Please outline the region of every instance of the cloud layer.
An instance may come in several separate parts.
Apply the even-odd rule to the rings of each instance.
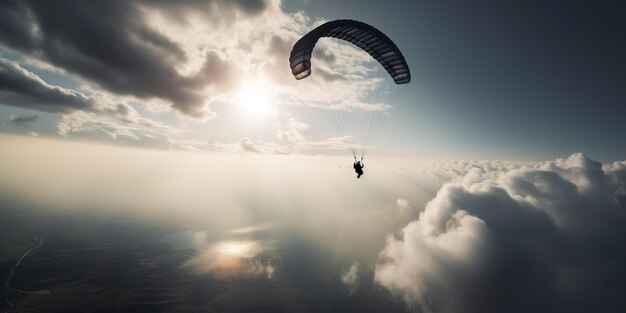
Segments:
[[[602,164],[580,154],[548,162],[465,161],[433,162],[414,159],[370,159],[366,180],[355,181],[350,159],[319,156],[267,156],[254,152],[268,147],[246,139],[221,149],[249,150],[249,154],[202,154],[121,148],[36,138],[0,136],[0,148],[5,162],[0,163],[0,190],[5,204],[11,201],[30,207],[73,214],[78,210],[96,214],[131,215],[143,220],[159,220],[184,229],[249,231],[247,227],[270,224],[289,226],[288,235],[280,232],[255,238],[265,242],[301,236],[318,248],[276,245],[300,255],[298,266],[310,261],[303,275],[327,275],[355,298],[366,297],[371,290],[384,288],[417,310],[427,312],[573,312],[586,311],[621,312],[626,305],[623,298],[626,257],[625,251],[626,161]],[[254,278],[285,275],[278,263],[250,263],[241,259]],[[207,254],[194,265],[212,270],[240,259]],[[329,262],[331,272],[321,272],[316,262]],[[220,143],[206,142],[216,150]],[[372,271],[376,286],[372,286]]]
[[[0,43],[18,51],[26,56],[33,57],[72,74],[113,93],[147,99],[160,99],[171,103],[172,107],[184,114],[200,117],[206,115],[204,104],[205,98],[201,91],[204,85],[221,83],[226,80],[213,80],[212,75],[225,75],[225,61],[210,53],[205,54],[205,64],[190,75],[181,75],[176,67],[186,61],[187,56],[181,45],[168,38],[145,23],[144,5],[165,11],[173,10],[168,3],[144,1],[88,1],[61,0],[54,3],[24,0],[3,1],[0,6],[2,25],[0,29]],[[176,10],[189,9],[209,9],[211,5],[222,10],[249,12],[256,12],[264,8],[262,1],[190,1],[180,4]]]
[[[429,202],[417,220],[410,223],[397,234],[388,238],[375,273],[375,280],[414,307],[429,312],[587,312],[591,311],[620,312],[626,305],[622,294],[626,287],[626,227],[626,204],[624,200],[626,161],[603,165],[582,154],[574,154],[567,158],[540,164],[505,166],[501,163],[490,166],[478,163],[458,171],[455,179],[441,188],[434,199]]]

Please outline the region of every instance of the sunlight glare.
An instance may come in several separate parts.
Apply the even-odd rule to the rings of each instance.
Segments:
[[[225,241],[227,242],[222,242],[215,247],[215,251],[216,251],[218,255],[240,257],[247,258],[252,257],[258,253],[259,247],[257,243],[252,241]]]
[[[273,105],[273,100],[271,89],[267,84],[257,83],[247,83],[238,93],[238,97],[239,107],[244,117],[251,120],[261,120],[277,114],[277,110]]]

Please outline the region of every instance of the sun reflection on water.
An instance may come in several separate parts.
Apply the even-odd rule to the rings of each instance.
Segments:
[[[260,248],[259,244],[254,241],[225,241],[217,244],[213,249],[217,254],[225,256],[230,256],[243,257],[248,258],[253,257],[259,252]]]
[[[268,250],[268,247],[257,241],[248,240],[236,241],[229,240],[218,242],[201,252],[186,263],[187,266],[199,273],[208,273],[222,277],[245,276],[265,276],[270,279],[274,274],[275,269],[270,261],[259,258],[259,254]]]

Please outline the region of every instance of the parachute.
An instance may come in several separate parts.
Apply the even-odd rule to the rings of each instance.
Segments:
[[[375,59],[385,69],[396,85],[408,84],[411,79],[410,69],[402,53],[393,41],[379,30],[365,23],[346,19],[327,22],[312,30],[297,41],[291,51],[289,61],[292,74],[298,81],[312,75],[311,62],[314,48],[320,38],[329,37],[346,41],[362,49]],[[352,137],[353,143],[349,147],[354,156],[364,156],[372,140],[386,120],[388,113],[383,110],[377,110],[358,108],[352,109],[348,112],[329,107],[330,120],[337,131],[340,135]],[[380,100],[385,92],[369,90],[367,91],[376,94],[375,99]],[[354,92],[354,84],[347,83],[345,90]],[[338,103],[344,100],[337,99]]]
[[[396,84],[405,84],[410,82],[411,77],[409,68],[404,57],[394,42],[383,33],[375,28],[362,22],[351,20],[334,20],[321,25],[310,32],[297,41],[292,50],[289,59],[292,72],[295,78],[299,80],[308,77],[311,73],[311,57],[313,49],[320,38],[325,37],[331,37],[347,41],[357,46],[367,52],[381,64],[393,79]]]

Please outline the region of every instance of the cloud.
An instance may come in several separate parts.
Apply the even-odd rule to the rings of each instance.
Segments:
[[[17,126],[22,127],[28,127],[33,123],[39,119],[39,116],[35,115],[24,115],[22,116],[11,116],[10,119],[10,123]]]
[[[92,110],[93,103],[88,96],[70,89],[50,85],[45,82],[38,76],[21,67],[18,63],[0,57],[0,103],[3,104],[49,112],[62,113],[68,113],[77,110]]]
[[[248,137],[243,137],[233,142],[221,142],[214,139],[204,141],[200,140],[186,139],[176,136],[170,136],[167,138],[171,148],[182,149],[190,151],[213,151],[231,153],[275,154],[283,155],[286,154],[314,152],[333,150],[342,150],[348,148],[349,137],[338,137],[317,141],[309,140],[301,133],[310,126],[295,117],[291,117],[284,123],[275,123],[274,126],[279,142],[267,142],[259,140],[254,141]]]
[[[129,139],[145,139],[166,138],[179,134],[179,131],[158,121],[140,116],[138,112],[122,98],[106,93],[94,92],[90,97],[74,90],[48,84],[35,74],[23,68],[17,63],[0,57],[0,103],[30,109],[63,114],[57,126],[58,132],[61,136],[68,137],[72,134],[99,133],[105,134],[112,139],[124,138]],[[26,115],[24,116],[11,117],[11,124],[25,128],[40,118],[36,115]]]
[[[161,0],[142,0],[136,1],[144,5],[158,8],[169,14],[184,20],[184,13],[194,12],[198,12],[208,17],[214,17],[217,11],[227,15],[237,13],[232,11],[236,11],[241,12],[247,15],[255,15],[260,13],[267,8],[267,4],[265,0],[185,0],[181,1]]]
[[[398,208],[403,214],[408,215],[412,212],[409,212],[413,209],[407,199],[400,198],[396,200],[396,204]]]
[[[356,291],[356,290],[358,286],[359,276],[358,276],[359,264],[358,263],[354,263],[354,264],[350,266],[350,268],[342,273],[341,278],[342,283],[348,287],[351,295],[352,294]]]
[[[30,56],[41,60],[116,94],[133,96],[142,99],[159,99],[170,102],[173,108],[186,115],[204,118],[208,113],[205,106],[206,96],[198,85],[203,84],[218,85],[222,82],[207,78],[213,76],[209,72],[220,75],[228,66],[224,60],[209,53],[206,57],[206,64],[199,72],[185,77],[178,72],[177,66],[187,61],[187,54],[180,45],[145,23],[145,17],[141,7],[144,2],[119,0],[107,1],[89,1],[61,0],[54,3],[24,0],[3,1],[1,9],[7,18],[4,22],[7,31],[0,31],[0,43]],[[237,1],[225,6],[252,12],[263,8],[262,1]],[[180,7],[208,5],[217,1],[188,1]],[[173,10],[171,5],[149,1],[151,7],[163,10]]]
[[[172,146],[179,147],[182,145],[187,145],[186,150],[195,151],[211,151],[231,153],[242,154],[289,154],[290,152],[288,147],[275,143],[258,141],[254,143],[249,137],[243,137],[236,141],[229,143],[220,142],[214,139],[206,141],[188,140],[172,140]]]
[[[121,142],[132,141],[141,145],[148,145],[156,147],[166,148],[171,141],[179,140],[182,130],[154,119],[141,116],[133,107],[119,99],[113,98],[108,98],[104,96],[93,96],[94,102],[99,104],[93,111],[77,111],[63,115],[57,125],[58,134],[64,137],[89,134],[97,138],[111,140],[115,142]]]
[[[97,1],[60,0],[53,4],[34,0],[10,0],[0,3],[0,49],[17,62],[2,59],[0,77],[0,103],[25,108],[61,114],[56,130],[63,136],[82,136],[136,145],[175,148],[198,151],[207,150],[281,154],[292,153],[319,153],[324,150],[344,149],[352,138],[346,133],[333,138],[319,139],[305,138],[306,121],[291,118],[287,106],[309,106],[336,113],[342,111],[385,111],[391,106],[383,101],[368,101],[367,97],[383,86],[384,80],[373,76],[380,68],[371,56],[354,46],[331,39],[321,40],[314,51],[313,75],[302,82],[294,79],[286,62],[295,40],[323,21],[311,19],[302,12],[285,12],[279,0],[194,0],[172,1],[125,0]],[[152,112],[171,109],[185,117],[190,117],[202,122],[228,111],[223,105],[235,104],[239,96],[238,91],[257,82],[266,82],[281,113],[281,121],[272,126],[279,140],[275,142],[262,142],[253,137],[243,141],[213,144],[206,139],[188,136],[195,131],[185,131],[187,119],[176,119],[177,124],[169,125],[155,118],[139,117],[138,106],[145,106]],[[58,78],[74,81],[78,87],[66,88],[55,85]],[[120,106],[129,107],[129,116],[109,112]],[[49,79],[36,75],[43,69],[56,73]],[[234,138],[250,136],[242,132]]]
[[[286,124],[275,124],[276,134],[279,139],[294,144],[302,143],[305,139],[301,132],[302,131],[308,129],[309,125],[291,116]]]
[[[435,198],[428,203],[418,219],[410,223],[397,234],[388,238],[375,272],[375,281],[402,298],[411,306],[429,312],[555,312],[621,311],[626,305],[621,294],[626,287],[625,279],[626,265],[626,208],[624,200],[625,162],[603,165],[582,154],[573,154],[569,158],[538,164],[515,166],[506,163],[472,162],[460,164],[470,168],[440,189]]]
[[[234,1],[211,0],[163,1],[91,1],[61,0],[53,3],[25,0],[8,0],[1,4],[4,28],[0,31],[0,44],[19,52],[23,58],[30,58],[71,75],[85,83],[121,96],[131,96],[145,101],[160,100],[186,116],[205,118],[213,115],[206,105],[224,96],[223,92],[233,88],[239,81],[263,73],[284,86],[292,98],[308,87],[303,84],[296,84],[285,64],[293,42],[315,24],[300,12],[290,13],[283,12],[279,1],[244,0]],[[344,87],[332,83],[340,79],[352,78],[372,72],[371,68],[363,64],[374,64],[369,54],[350,46],[329,40],[320,43],[315,50],[317,77],[325,87],[339,90]],[[362,77],[359,89],[367,89],[374,80]],[[25,101],[12,105],[26,105]],[[356,97],[364,96],[362,90]],[[235,31],[239,36],[230,36]]]
[[[304,136],[303,132],[309,128],[308,124],[295,117],[289,117],[286,123],[275,123],[274,126],[276,132],[277,138],[281,140],[281,143],[284,143],[283,147],[280,151],[298,152],[299,153],[326,151],[333,150],[345,150],[351,146],[356,147],[358,146],[352,143],[354,137],[348,136],[333,137],[318,141],[308,139]]]
[[[256,153],[260,152],[258,148],[254,145],[250,139],[246,137],[239,139],[239,146],[243,152],[249,152]]]
[[[323,49],[317,49],[313,51],[313,56],[317,59],[323,60],[324,61],[329,64],[331,64],[335,62],[336,61],[336,57],[334,53],[330,51]]]
[[[27,6],[20,2],[14,1],[3,1],[0,5],[0,40],[8,45],[22,49],[32,49],[35,45],[35,41],[38,34],[38,29],[32,13]]]

